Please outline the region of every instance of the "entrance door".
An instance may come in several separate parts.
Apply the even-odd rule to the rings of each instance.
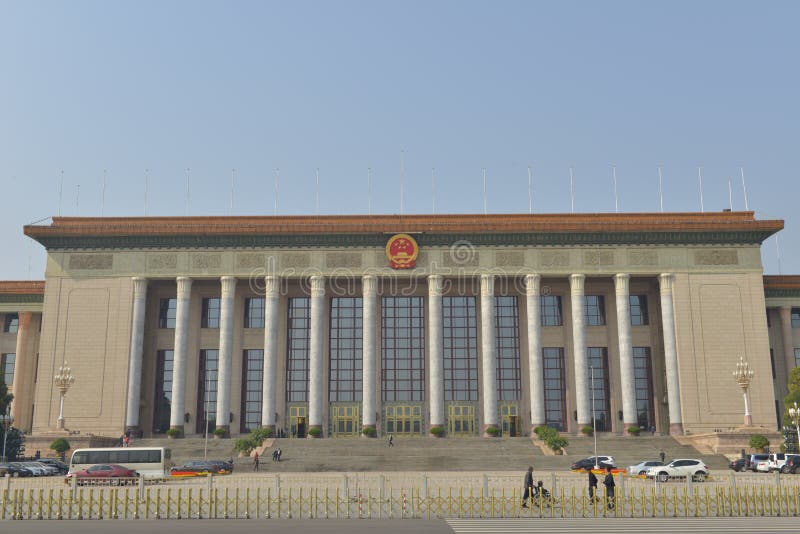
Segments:
[[[350,437],[357,436],[360,431],[359,419],[360,409],[360,405],[338,405],[330,407],[331,433],[331,437]]]
[[[305,438],[307,430],[307,410],[306,406],[289,406],[289,427],[290,437],[295,438]]]
[[[475,436],[475,410],[473,405],[450,404],[448,407],[448,435],[453,437],[464,436]]]
[[[502,435],[508,437],[515,437],[519,435],[519,427],[518,406],[515,404],[503,404],[501,407]]]
[[[392,434],[421,435],[423,427],[422,406],[418,405],[391,405],[385,407],[385,413],[384,420],[386,433]]]

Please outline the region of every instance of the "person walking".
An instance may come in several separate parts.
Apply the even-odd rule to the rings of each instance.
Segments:
[[[598,479],[593,472],[591,467],[587,467],[586,470],[588,473],[588,486],[589,496],[590,502],[596,502],[597,498],[596,495],[598,483]]]
[[[522,508],[528,508],[527,502],[531,495],[532,489],[534,485],[533,478],[533,466],[529,466],[527,471],[524,477],[524,489],[522,501]]]
[[[660,458],[662,465],[665,461],[665,453],[662,448],[659,453]]]
[[[615,482],[611,467],[607,465],[606,469],[606,473],[603,484],[605,485],[606,489],[606,497],[608,505],[608,509],[613,510],[615,506]]]
[[[393,434],[390,434],[389,436],[388,443],[388,447],[390,447],[390,448],[394,446],[393,443]]]
[[[277,461],[280,462],[281,460],[282,453],[282,449],[278,448],[276,452]]]
[[[259,472],[259,456],[257,452],[255,452],[253,458],[253,471]]]

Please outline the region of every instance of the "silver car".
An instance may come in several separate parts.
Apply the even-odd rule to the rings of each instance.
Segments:
[[[646,475],[648,470],[652,467],[664,466],[664,463],[660,461],[642,461],[637,464],[629,466],[627,470],[628,474],[632,476],[641,475]]]

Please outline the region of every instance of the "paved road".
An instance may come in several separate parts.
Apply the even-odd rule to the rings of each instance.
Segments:
[[[599,532],[646,533],[664,533],[681,532],[681,534],[734,533],[782,533],[798,531],[798,518],[713,518],[693,519],[671,518],[636,519],[624,518],[622,519],[564,519],[560,520],[534,519],[451,519],[445,520],[456,534],[487,533],[526,533],[595,534]]]

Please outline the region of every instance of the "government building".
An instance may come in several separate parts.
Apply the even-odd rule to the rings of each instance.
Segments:
[[[756,220],[752,211],[713,213],[308,216],[92,218],[54,217],[50,224],[25,226],[24,233],[47,249],[45,281],[0,283],[0,369],[15,398],[10,408],[17,427],[34,435],[58,429],[62,397],[53,377],[66,365],[76,380],[64,396],[62,424],[70,431],[114,437],[128,431],[148,437],[175,429],[185,436],[200,435],[209,429],[235,436],[264,425],[285,436],[334,438],[367,434],[478,436],[500,432],[507,437],[529,435],[534,427],[547,424],[573,436],[595,423],[598,432],[624,434],[631,426],[677,436],[727,431],[748,424],[773,430],[779,428],[789,371],[800,362],[800,276],[763,276],[760,244],[783,227],[783,220]],[[742,391],[732,375],[741,358],[753,370],[747,419]]]

